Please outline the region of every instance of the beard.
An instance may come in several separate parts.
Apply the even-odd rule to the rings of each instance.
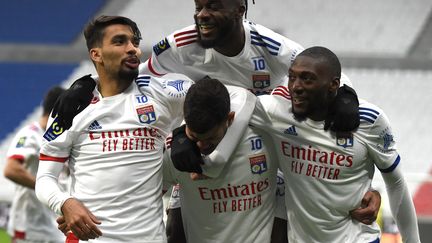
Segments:
[[[291,110],[291,111],[293,115],[294,119],[300,122],[305,121],[308,116],[307,112],[301,113],[296,112],[292,107]]]
[[[121,69],[118,74],[119,79],[121,80],[132,81],[136,79],[138,77],[139,71],[138,69],[127,70]]]

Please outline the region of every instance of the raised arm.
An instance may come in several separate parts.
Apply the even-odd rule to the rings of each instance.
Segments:
[[[389,172],[381,172],[386,186],[387,193],[389,198],[391,211],[402,237],[403,242],[412,243],[416,243],[420,242],[418,226],[416,214],[412,198],[409,192],[407,184],[402,174],[401,170],[398,165],[393,171]]]

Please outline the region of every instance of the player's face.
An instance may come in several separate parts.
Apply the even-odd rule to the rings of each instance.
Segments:
[[[214,127],[208,131],[204,133],[197,133],[193,131],[186,126],[186,133],[189,138],[194,141],[195,141],[201,153],[202,154],[207,155],[214,151],[214,150],[223,138],[228,128],[231,124],[232,123],[233,115],[232,116],[230,115],[227,120],[227,121],[221,123],[221,124]]]
[[[202,47],[207,48],[221,47],[225,45],[230,45],[230,39],[233,36],[237,36],[233,33],[240,32],[238,21],[242,16],[241,10],[237,0],[195,0],[195,12],[194,17],[198,34],[198,42]]]
[[[132,80],[138,76],[138,67],[140,63],[140,57],[142,53],[139,47],[140,40],[133,34],[132,30],[128,25],[116,24],[115,25],[111,25],[105,28],[104,36],[102,44],[98,51],[98,60],[104,71],[109,76],[123,80]]]
[[[330,73],[326,64],[319,60],[305,56],[298,56],[289,69],[289,78],[288,87],[291,95],[292,107],[292,112],[294,113],[295,117],[301,120],[308,118],[319,121],[324,120],[327,113],[327,110],[333,96],[335,88],[335,85],[337,90],[338,84]]]

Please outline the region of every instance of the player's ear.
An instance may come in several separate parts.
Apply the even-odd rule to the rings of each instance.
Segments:
[[[329,87],[329,91],[332,93],[335,93],[338,89],[340,86],[340,78],[338,77],[334,77],[331,82]]]
[[[242,19],[246,11],[246,7],[245,2],[244,0],[236,0],[238,1],[237,4],[237,14],[238,18]]]
[[[93,62],[100,62],[102,61],[101,56],[101,49],[99,48],[92,48],[92,50],[91,48],[89,52],[90,58],[91,58]]]
[[[234,111],[230,111],[232,112],[229,112],[227,120],[227,125],[230,126],[233,122],[235,116],[235,112]]]
[[[244,5],[243,5],[239,7],[238,12],[238,16],[241,20],[242,19],[245,13],[246,9]]]

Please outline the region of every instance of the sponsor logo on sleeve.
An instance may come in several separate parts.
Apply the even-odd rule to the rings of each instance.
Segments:
[[[26,137],[23,137],[19,138],[19,139],[16,145],[16,148],[20,148],[24,146],[25,145]]]
[[[156,55],[157,56],[158,56],[166,50],[170,48],[169,42],[168,41],[166,37],[165,39],[161,41],[155,45],[153,46],[153,50]]]
[[[185,81],[186,80],[169,80],[164,82],[163,87],[167,92],[169,96],[170,96],[178,98],[186,96],[188,90],[190,86],[190,83]]]
[[[46,131],[43,137],[48,141],[50,141],[54,140],[64,132],[63,126],[62,128],[58,123],[57,118],[58,117],[56,117]]]
[[[377,145],[377,147],[381,152],[386,153],[391,151],[392,150],[392,146],[395,142],[394,140],[394,136],[392,135],[391,130],[388,126],[387,128],[382,131],[379,135],[380,139],[380,141]]]

